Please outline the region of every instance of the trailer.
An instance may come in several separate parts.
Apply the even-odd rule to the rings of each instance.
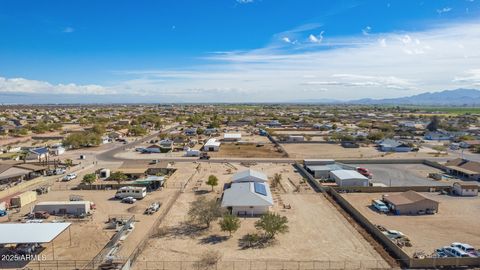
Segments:
[[[35,201],[36,201],[37,197],[37,192],[35,191],[27,191],[11,198],[11,207],[16,207],[20,208],[26,205]]]

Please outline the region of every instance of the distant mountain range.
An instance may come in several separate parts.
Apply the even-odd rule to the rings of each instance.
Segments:
[[[472,89],[457,89],[453,90],[446,90],[439,92],[429,92],[407,97],[383,99],[373,99],[369,98],[347,101],[343,101],[332,99],[299,100],[297,102],[301,103],[326,104],[349,104],[372,105],[414,105],[459,106],[465,105],[466,106],[480,106],[480,90]]]
[[[348,104],[371,105],[421,105],[444,106],[480,106],[480,90],[472,89],[456,89],[454,90],[446,90],[439,92],[429,92],[407,97],[383,99],[370,99],[370,98],[345,101],[327,98],[323,99],[307,99],[287,101],[282,103],[319,104]],[[120,95],[107,95],[103,96],[91,95],[77,95],[71,94],[67,95],[55,94],[14,93],[4,93],[0,92],[0,105],[5,104],[28,104],[32,103],[37,104],[95,104],[104,103],[102,104],[117,103],[121,104],[128,103],[184,103],[189,101],[180,101],[166,97],[154,96]]]
[[[458,106],[462,105],[475,106],[480,106],[480,90],[472,89],[456,89],[454,90],[446,90],[439,92],[429,92],[407,97],[384,99],[366,99],[354,100],[347,103],[360,104],[366,104],[371,105],[375,104],[384,105],[444,105]]]

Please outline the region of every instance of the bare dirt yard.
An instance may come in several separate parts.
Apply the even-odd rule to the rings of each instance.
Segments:
[[[367,158],[372,159],[379,158],[398,159],[421,158],[431,158],[435,155],[421,148],[419,152],[397,153],[390,153],[380,152],[374,146],[355,148],[344,148],[338,144],[322,143],[289,143],[282,145],[291,158],[304,159],[320,158],[321,159],[356,159]]]
[[[229,182],[233,173],[248,168],[240,164],[217,164],[201,163],[197,173],[193,177],[160,226],[157,234],[152,237],[134,265],[134,269],[153,269],[160,265],[166,269],[179,269],[180,265],[185,269],[192,269],[190,263],[199,259],[207,251],[217,251],[221,253],[220,269],[232,269],[235,262],[235,269],[257,269],[253,265],[265,270],[265,264],[268,264],[268,269],[282,269],[274,267],[279,262],[281,267],[293,263],[301,269],[312,269],[315,260],[315,267],[326,267],[359,268],[390,267],[375,250],[350,224],[327,199],[304,186],[296,190],[293,185],[301,185],[302,177],[296,173],[291,165],[253,164],[250,168],[261,171],[271,178],[276,172],[282,175],[281,187],[272,190],[275,204],[272,210],[288,218],[289,232],[278,236],[273,245],[261,248],[242,248],[240,239],[246,234],[257,232],[253,224],[260,218],[241,218],[241,228],[229,237],[227,233],[221,231],[216,221],[207,229],[200,229],[191,225],[188,221],[187,213],[191,203],[200,196],[211,198],[220,198],[223,184]],[[219,177],[219,185],[212,190],[205,183],[210,173]],[[291,209],[285,209],[283,204],[290,205]]]
[[[399,216],[379,214],[369,208],[372,199],[381,199],[382,193],[350,193],[342,195],[358,210],[374,224],[381,225],[388,229],[398,230],[404,233],[411,241],[413,247],[404,247],[405,251],[411,255],[416,251],[424,251],[426,255],[433,253],[434,249],[449,245],[453,242],[458,242],[467,243],[477,248],[480,248],[480,226],[478,222],[480,213],[480,197],[458,197],[446,195],[441,195],[437,193],[421,193],[432,199],[440,202],[438,213],[434,215],[412,216]]]
[[[254,143],[249,144],[237,143],[222,143],[218,152],[210,152],[209,155],[215,158],[222,157],[245,158],[279,158],[284,157],[284,154],[277,151],[274,145],[270,143],[262,143],[261,145]]]

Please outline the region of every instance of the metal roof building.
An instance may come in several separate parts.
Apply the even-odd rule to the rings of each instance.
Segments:
[[[258,171],[250,169],[244,171],[236,173],[232,178],[232,182],[259,182],[266,182],[268,181],[268,177],[264,174]]]
[[[335,170],[330,172],[330,176],[334,179],[338,186],[344,187],[347,186],[361,186],[365,187],[369,185],[369,179],[356,171],[352,170]]]
[[[8,223],[4,224],[0,224],[0,244],[8,244],[31,243],[48,243],[52,241],[59,235],[69,227],[72,223]]]

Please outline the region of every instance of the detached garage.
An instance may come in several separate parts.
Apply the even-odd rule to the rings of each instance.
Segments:
[[[369,179],[356,171],[352,170],[345,170],[341,169],[343,170],[335,170],[330,172],[330,177],[335,180],[336,184],[341,187],[353,187],[355,186],[360,187],[365,187],[369,186]]]
[[[434,213],[438,212],[439,202],[428,198],[421,194],[411,190],[398,194],[384,196],[383,199],[388,205],[393,212],[398,215],[413,215],[430,213]]]

